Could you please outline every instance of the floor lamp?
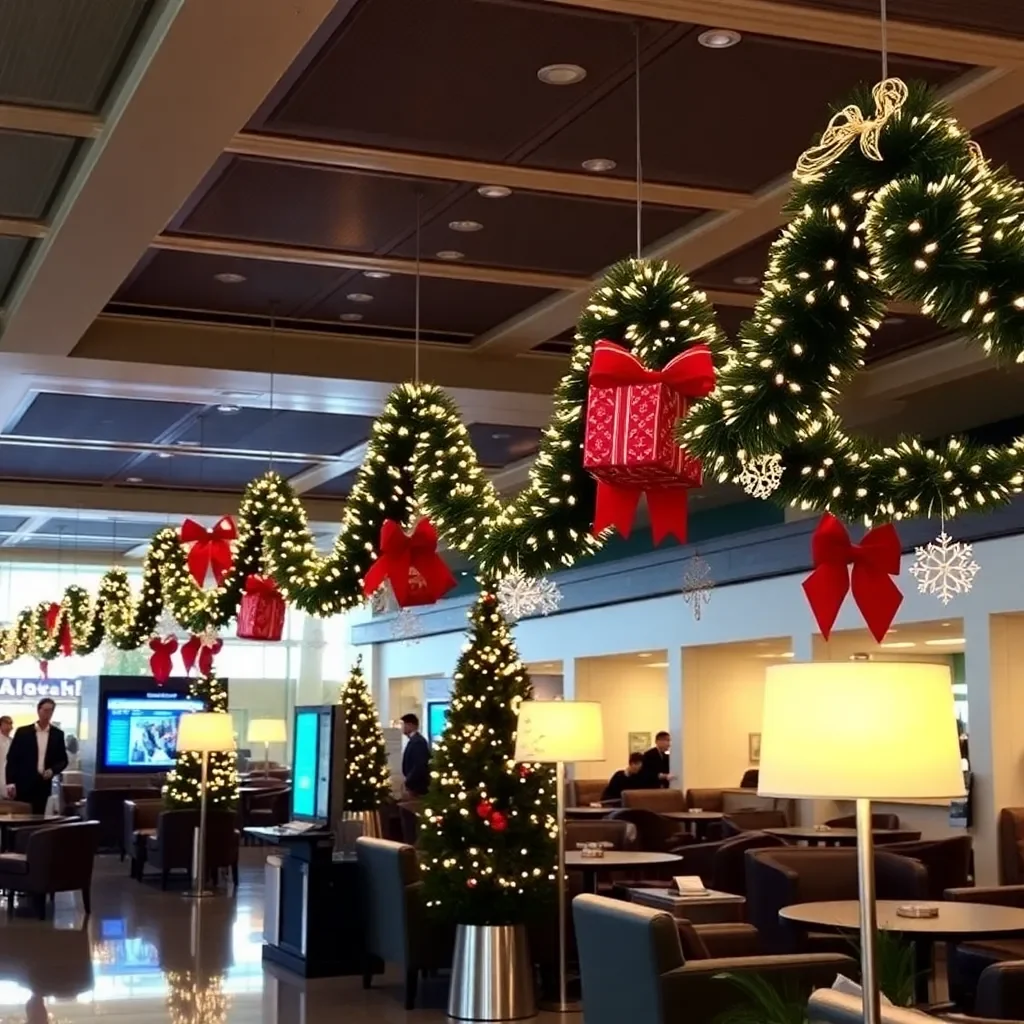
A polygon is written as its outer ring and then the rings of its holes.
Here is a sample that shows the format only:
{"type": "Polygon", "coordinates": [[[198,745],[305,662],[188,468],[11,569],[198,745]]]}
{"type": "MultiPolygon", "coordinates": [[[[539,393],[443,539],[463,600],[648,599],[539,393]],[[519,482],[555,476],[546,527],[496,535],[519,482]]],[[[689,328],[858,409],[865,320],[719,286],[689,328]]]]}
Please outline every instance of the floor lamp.
{"type": "Polygon", "coordinates": [[[569,1002],[567,994],[567,945],[565,835],[565,763],[605,760],[601,706],[598,702],[556,701],[524,701],[520,708],[514,757],[517,762],[555,763],[556,767],[556,798],[558,833],[557,885],[559,954],[559,994],[557,1003],[545,1004],[544,1009],[560,1012],[577,1012],[578,1004],[569,1002]]]}
{"type": "Polygon", "coordinates": [[[184,895],[195,898],[211,896],[213,892],[205,888],[206,878],[206,847],[209,753],[233,751],[235,744],[232,719],[229,714],[221,712],[194,712],[181,716],[178,728],[177,746],[179,750],[201,754],[200,815],[198,842],[198,850],[194,858],[192,889],[184,895]]]}
{"type": "Polygon", "coordinates": [[[770,667],[766,671],[762,725],[759,796],[855,801],[860,903],[860,933],[865,1024],[880,1024],[880,995],[876,956],[877,910],[876,906],[871,801],[935,798],[959,799],[965,795],[950,671],[946,665],[903,662],[846,662],[838,663],[798,663],[770,667]]]}
{"type": "Polygon", "coordinates": [[[286,722],[281,719],[258,718],[249,722],[247,733],[247,741],[251,743],[262,743],[264,747],[264,778],[269,777],[269,747],[271,743],[282,744],[287,742],[287,733],[286,722]]]}

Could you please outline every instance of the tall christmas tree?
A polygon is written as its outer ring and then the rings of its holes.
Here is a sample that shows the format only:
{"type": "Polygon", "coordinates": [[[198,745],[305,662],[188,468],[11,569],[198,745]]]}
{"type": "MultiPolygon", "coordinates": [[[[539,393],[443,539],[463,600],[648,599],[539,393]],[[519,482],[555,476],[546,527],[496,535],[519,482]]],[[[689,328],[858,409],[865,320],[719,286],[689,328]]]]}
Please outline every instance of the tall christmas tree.
{"type": "Polygon", "coordinates": [[[376,708],[366,684],[360,655],[340,696],[345,718],[346,754],[346,774],[344,788],[344,811],[376,811],[391,798],[391,785],[386,746],[376,708]]]}
{"type": "Polygon", "coordinates": [[[431,764],[432,781],[422,811],[419,843],[427,904],[460,924],[520,924],[552,904],[556,877],[557,829],[554,772],[550,767],[513,761],[519,705],[532,697],[532,687],[494,593],[483,592],[471,610],[469,638],[458,663],[446,730],[434,747],[431,764]]]}
{"type": "MultiPolygon", "coordinates": [[[[173,808],[198,807],[201,795],[201,776],[202,754],[190,751],[178,751],[175,767],[168,773],[162,792],[164,803],[173,808]]],[[[238,798],[238,777],[236,752],[209,753],[208,776],[208,807],[236,806],[238,798]]],[[[205,711],[228,714],[228,695],[226,686],[212,673],[190,680],[189,696],[203,701],[205,711]]]]}

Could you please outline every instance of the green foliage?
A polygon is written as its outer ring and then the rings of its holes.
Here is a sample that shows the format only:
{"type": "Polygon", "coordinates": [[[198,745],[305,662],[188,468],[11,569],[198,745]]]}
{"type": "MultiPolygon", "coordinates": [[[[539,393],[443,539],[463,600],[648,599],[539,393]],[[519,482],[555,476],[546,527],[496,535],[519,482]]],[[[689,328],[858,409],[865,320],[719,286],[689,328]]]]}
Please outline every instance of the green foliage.
{"type": "Polygon", "coordinates": [[[469,639],[458,664],[446,730],[432,752],[430,788],[422,809],[419,841],[425,893],[430,908],[450,920],[467,924],[520,923],[551,906],[556,878],[557,830],[554,771],[548,766],[513,762],[519,705],[533,695],[529,678],[516,652],[508,625],[500,613],[495,595],[484,592],[471,610],[469,639]]]}
{"type": "Polygon", "coordinates": [[[376,811],[391,799],[391,786],[386,745],[375,705],[366,683],[362,668],[362,655],[359,655],[338,701],[344,709],[346,748],[346,774],[344,786],[344,809],[350,811],[376,811]]]}

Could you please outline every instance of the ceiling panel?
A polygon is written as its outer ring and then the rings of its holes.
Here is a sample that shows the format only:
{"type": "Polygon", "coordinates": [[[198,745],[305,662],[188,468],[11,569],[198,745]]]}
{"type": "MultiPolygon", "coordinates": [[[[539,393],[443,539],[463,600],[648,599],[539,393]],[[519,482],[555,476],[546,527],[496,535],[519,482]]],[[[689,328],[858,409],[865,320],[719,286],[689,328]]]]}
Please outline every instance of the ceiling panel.
{"type": "Polygon", "coordinates": [[[0,477],[31,480],[66,481],[105,481],[119,477],[131,456],[121,452],[82,450],[30,446],[14,446],[5,444],[0,446],[0,477]]]}
{"type": "Polygon", "coordinates": [[[539,428],[479,423],[469,425],[470,438],[481,464],[489,468],[501,468],[535,454],[538,450],[541,432],[539,428]]]}
{"type": "Polygon", "coordinates": [[[1019,178],[1024,177],[1024,112],[1018,109],[975,135],[976,140],[991,163],[997,167],[1005,165],[1019,178]]]}
{"type": "MultiPolygon", "coordinates": [[[[826,127],[831,105],[861,83],[877,80],[880,60],[876,54],[748,35],[737,46],[716,51],[699,45],[696,28],[645,68],[642,75],[642,151],[644,176],[651,180],[750,192],[791,171],[797,156],[826,127]]],[[[578,171],[583,160],[598,157],[614,159],[620,171],[632,175],[635,167],[634,83],[629,79],[523,159],[526,164],[578,171]]],[[[959,66],[892,56],[890,74],[940,84],[950,81],[964,69],[959,66]]]]}
{"type": "Polygon", "coordinates": [[[47,533],[29,535],[15,545],[19,548],[47,550],[58,552],[60,556],[53,565],[74,565],[76,551],[107,552],[112,556],[122,555],[138,546],[139,540],[117,538],[116,542],[109,539],[88,536],[74,537],[69,535],[59,536],[47,533]]]}
{"type": "Polygon", "coordinates": [[[5,236],[0,236],[0,302],[4,299],[17,271],[21,265],[25,255],[32,243],[28,239],[5,236]]]}
{"type": "Polygon", "coordinates": [[[98,113],[152,5],[151,0],[4,0],[0,5],[0,102],[37,105],[93,113],[98,113]]]}
{"type": "Polygon", "coordinates": [[[690,275],[692,282],[702,288],[756,294],[760,292],[762,278],[767,268],[770,245],[780,232],[774,231],[697,270],[690,275]]]}
{"type": "MultiPolygon", "coordinates": [[[[502,160],[562,118],[570,117],[632,66],[634,47],[632,20],[543,5],[450,0],[410,3],[406,0],[363,0],[272,114],[255,122],[253,127],[284,133],[397,149],[410,149],[489,160],[502,160]],[[573,87],[554,87],[540,83],[536,73],[543,65],[572,62],[587,68],[587,78],[573,87]],[[387,54],[382,60],[381,43],[386,40],[387,54]]],[[[668,23],[642,23],[643,46],[678,29],[668,23]]]]}
{"type": "Polygon", "coordinates": [[[14,516],[0,515],[0,533],[8,534],[17,530],[25,521],[24,516],[14,516]]]}
{"type": "Polygon", "coordinates": [[[369,438],[372,418],[300,411],[241,408],[238,412],[226,414],[214,410],[196,419],[176,439],[177,443],[194,443],[207,447],[318,454],[338,454],[369,438]]]}
{"type": "MultiPolygon", "coordinates": [[[[133,464],[130,475],[139,477],[143,486],[153,486],[207,490],[241,490],[250,482],[264,474],[270,467],[270,460],[254,459],[214,458],[195,456],[183,456],[166,459],[155,456],[147,456],[133,464]]],[[[288,477],[312,468],[308,463],[274,463],[275,470],[288,477]]],[[[225,503],[225,514],[234,514],[235,505],[234,501],[225,503]]]]}
{"type": "MultiPolygon", "coordinates": [[[[906,0],[888,0],[888,19],[927,24],[943,25],[1013,36],[1024,37],[1024,6],[1017,0],[906,0]]],[[[877,17],[879,10],[878,0],[789,0],[799,5],[837,11],[861,13],[877,17]]]]}
{"type": "Polygon", "coordinates": [[[323,484],[307,492],[310,497],[335,497],[342,498],[350,492],[355,483],[358,470],[353,470],[347,473],[329,480],[323,484]]]}
{"type": "MultiPolygon", "coordinates": [[[[185,403],[139,400],[42,392],[36,395],[30,405],[9,433],[18,435],[123,442],[152,442],[196,407],[185,403]]],[[[122,454],[117,457],[123,460],[127,457],[122,454]]]]}
{"type": "Polygon", "coordinates": [[[40,528],[40,532],[50,534],[67,534],[80,538],[93,538],[110,542],[116,539],[147,539],[162,528],[162,524],[149,521],[133,521],[110,518],[101,519],[64,517],[55,517],[46,521],[40,528]]]}
{"type": "Polygon", "coordinates": [[[8,131],[0,131],[0,216],[19,218],[41,219],[46,216],[79,143],[76,139],[56,136],[8,131]]]}

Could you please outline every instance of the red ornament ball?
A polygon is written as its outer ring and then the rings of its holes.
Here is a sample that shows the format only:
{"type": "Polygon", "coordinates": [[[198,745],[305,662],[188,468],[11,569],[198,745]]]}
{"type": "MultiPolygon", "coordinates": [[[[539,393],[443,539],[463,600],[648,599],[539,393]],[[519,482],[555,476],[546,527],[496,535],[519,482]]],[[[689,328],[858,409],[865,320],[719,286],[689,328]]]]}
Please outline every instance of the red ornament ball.
{"type": "Polygon", "coordinates": [[[475,888],[477,885],[477,881],[474,877],[467,880],[466,884],[468,888],[475,888]]]}
{"type": "Polygon", "coordinates": [[[496,831],[504,831],[507,827],[508,824],[506,815],[499,811],[495,811],[490,818],[490,826],[496,831]]]}
{"type": "Polygon", "coordinates": [[[493,808],[491,803],[487,801],[481,801],[476,808],[476,812],[479,817],[485,819],[489,818],[493,812],[493,808]]]}
{"type": "Polygon", "coordinates": [[[532,774],[533,770],[531,766],[526,764],[519,764],[519,773],[521,777],[526,777],[532,774]]]}

